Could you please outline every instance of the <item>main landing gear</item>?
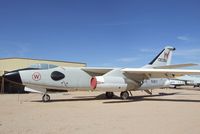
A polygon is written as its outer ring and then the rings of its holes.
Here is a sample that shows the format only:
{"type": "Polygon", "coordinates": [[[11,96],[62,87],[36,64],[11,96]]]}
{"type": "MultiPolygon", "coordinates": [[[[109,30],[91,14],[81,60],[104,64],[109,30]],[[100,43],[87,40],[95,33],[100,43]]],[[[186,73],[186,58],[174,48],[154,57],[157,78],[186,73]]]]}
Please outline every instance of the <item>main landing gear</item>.
{"type": "Polygon", "coordinates": [[[44,94],[42,98],[43,102],[49,102],[50,100],[50,96],[48,94],[44,94]]]}
{"type": "Polygon", "coordinates": [[[121,91],[120,97],[124,100],[128,99],[129,98],[129,94],[128,91],[123,91],[122,93],[121,91]]]}
{"type": "MultiPolygon", "coordinates": [[[[129,94],[128,91],[125,91],[121,92],[120,96],[123,100],[127,100],[129,98],[129,94]]],[[[114,95],[114,93],[112,92],[106,92],[105,96],[106,96],[107,99],[112,99],[114,95]]]]}
{"type": "Polygon", "coordinates": [[[112,92],[106,92],[106,94],[105,94],[107,99],[112,99],[114,95],[114,93],[112,92]]]}

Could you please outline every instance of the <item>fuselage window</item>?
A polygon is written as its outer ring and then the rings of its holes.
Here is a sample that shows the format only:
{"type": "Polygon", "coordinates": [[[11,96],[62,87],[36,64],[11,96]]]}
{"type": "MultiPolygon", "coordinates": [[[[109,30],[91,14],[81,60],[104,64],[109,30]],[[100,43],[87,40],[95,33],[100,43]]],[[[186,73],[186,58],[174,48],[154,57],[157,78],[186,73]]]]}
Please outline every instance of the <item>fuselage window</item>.
{"type": "Polygon", "coordinates": [[[65,76],[63,73],[62,73],[58,71],[55,71],[51,73],[51,78],[56,81],[60,80],[66,77],[65,76]]]}

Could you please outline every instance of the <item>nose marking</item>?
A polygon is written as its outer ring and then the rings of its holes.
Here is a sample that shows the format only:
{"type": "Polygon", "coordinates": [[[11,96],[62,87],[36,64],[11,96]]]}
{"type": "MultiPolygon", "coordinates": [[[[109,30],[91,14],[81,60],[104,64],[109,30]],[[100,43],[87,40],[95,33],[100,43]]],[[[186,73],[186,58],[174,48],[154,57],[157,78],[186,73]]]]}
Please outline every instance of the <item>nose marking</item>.
{"type": "Polygon", "coordinates": [[[32,78],[34,81],[38,81],[41,80],[41,74],[38,72],[34,72],[32,76],[32,78]]]}

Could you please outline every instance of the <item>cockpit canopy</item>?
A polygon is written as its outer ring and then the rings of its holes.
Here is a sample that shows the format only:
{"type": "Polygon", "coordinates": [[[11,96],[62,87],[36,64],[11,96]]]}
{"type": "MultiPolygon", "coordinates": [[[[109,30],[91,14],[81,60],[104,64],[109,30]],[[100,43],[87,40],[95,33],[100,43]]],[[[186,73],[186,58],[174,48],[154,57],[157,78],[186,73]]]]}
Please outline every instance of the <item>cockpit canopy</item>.
{"type": "Polygon", "coordinates": [[[33,68],[42,69],[50,69],[58,67],[57,65],[49,64],[40,63],[38,64],[33,64],[29,66],[29,68],[33,68]]]}

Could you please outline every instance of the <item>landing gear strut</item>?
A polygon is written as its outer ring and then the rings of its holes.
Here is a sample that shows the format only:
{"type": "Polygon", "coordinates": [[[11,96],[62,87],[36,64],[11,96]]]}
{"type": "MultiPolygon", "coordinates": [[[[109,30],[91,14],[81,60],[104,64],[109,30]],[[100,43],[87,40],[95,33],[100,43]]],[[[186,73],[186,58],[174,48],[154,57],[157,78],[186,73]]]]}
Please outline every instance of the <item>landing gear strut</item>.
{"type": "Polygon", "coordinates": [[[120,97],[124,100],[128,99],[129,98],[129,94],[128,91],[123,91],[122,93],[121,91],[120,97]]]}
{"type": "Polygon", "coordinates": [[[48,94],[44,94],[42,98],[43,102],[49,102],[50,100],[50,96],[48,94]]]}
{"type": "Polygon", "coordinates": [[[112,99],[114,95],[114,93],[112,92],[106,92],[106,94],[105,94],[107,99],[112,99]]]}

